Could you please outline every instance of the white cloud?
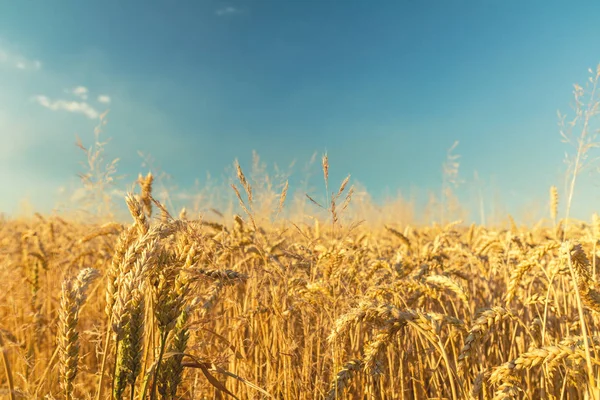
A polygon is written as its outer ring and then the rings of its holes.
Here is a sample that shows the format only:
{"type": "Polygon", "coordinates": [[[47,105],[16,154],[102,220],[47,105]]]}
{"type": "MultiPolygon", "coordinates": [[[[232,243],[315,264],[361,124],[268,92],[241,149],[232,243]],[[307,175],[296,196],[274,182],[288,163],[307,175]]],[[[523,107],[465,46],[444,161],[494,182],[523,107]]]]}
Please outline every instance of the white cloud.
{"type": "Polygon", "coordinates": [[[98,102],[105,104],[109,104],[111,102],[111,98],[107,95],[99,95],[97,99],[98,102]]]}
{"type": "Polygon", "coordinates": [[[228,6],[219,9],[214,13],[218,16],[224,16],[228,15],[237,14],[241,12],[242,11],[238,8],[232,6],[228,6]]]}
{"type": "Polygon", "coordinates": [[[36,95],[38,96],[34,96],[32,100],[37,103],[44,107],[53,111],[57,111],[61,110],[74,113],[78,113],[82,114],[91,119],[96,119],[99,117],[100,113],[87,103],[83,101],[83,102],[72,101],[62,100],[52,100],[45,96],[41,95],[36,95]]]}
{"type": "Polygon", "coordinates": [[[12,52],[7,49],[0,47],[0,64],[11,68],[15,68],[21,70],[40,70],[43,64],[38,60],[33,60],[29,59],[22,55],[15,52],[12,52]]]}
{"type": "MultiPolygon", "coordinates": [[[[64,89],[64,93],[73,95],[83,100],[88,100],[89,94],[90,96],[90,91],[87,87],[83,86],[78,86],[71,89],[64,89]]],[[[105,94],[99,94],[96,99],[100,103],[105,104],[109,104],[111,101],[111,97],[105,94]]]]}
{"type": "Polygon", "coordinates": [[[87,100],[89,89],[83,86],[76,86],[71,92],[71,93],[80,98],[84,100],[87,100]]]}

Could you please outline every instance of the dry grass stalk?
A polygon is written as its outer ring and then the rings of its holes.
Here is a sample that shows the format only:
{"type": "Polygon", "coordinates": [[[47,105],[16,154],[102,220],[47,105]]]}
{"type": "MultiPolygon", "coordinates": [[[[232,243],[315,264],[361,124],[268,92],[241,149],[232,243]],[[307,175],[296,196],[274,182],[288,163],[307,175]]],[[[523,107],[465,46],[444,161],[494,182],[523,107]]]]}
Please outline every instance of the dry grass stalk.
{"type": "Polygon", "coordinates": [[[558,203],[559,201],[558,190],[556,186],[551,186],[550,191],[550,214],[554,224],[556,227],[558,212],[558,203]]]}
{"type": "Polygon", "coordinates": [[[147,172],[149,173],[144,177],[140,174],[138,178],[138,184],[140,185],[141,191],[140,198],[143,205],[144,211],[149,219],[152,215],[152,186],[154,178],[151,172],[147,172]]]}
{"type": "Polygon", "coordinates": [[[90,268],[81,271],[77,278],[73,280],[68,279],[62,283],[61,304],[59,318],[59,326],[60,332],[58,336],[58,345],[60,361],[61,375],[61,385],[65,398],[69,400],[73,398],[73,385],[78,372],[79,354],[80,349],[79,334],[77,327],[80,309],[86,297],[86,290],[92,280],[96,278],[99,274],[94,270],[90,268]]]}

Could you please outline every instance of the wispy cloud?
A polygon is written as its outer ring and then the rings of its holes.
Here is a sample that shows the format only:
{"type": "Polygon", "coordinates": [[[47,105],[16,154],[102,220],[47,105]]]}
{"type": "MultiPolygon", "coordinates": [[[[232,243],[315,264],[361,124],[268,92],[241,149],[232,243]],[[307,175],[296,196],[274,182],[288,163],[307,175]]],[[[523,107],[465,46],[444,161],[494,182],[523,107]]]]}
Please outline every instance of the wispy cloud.
{"type": "Polygon", "coordinates": [[[226,6],[228,7],[223,7],[216,10],[215,13],[218,16],[225,16],[230,15],[237,14],[241,13],[241,9],[231,6],[226,6]]]}
{"type": "MultiPolygon", "coordinates": [[[[71,89],[65,89],[63,93],[70,94],[75,96],[82,100],[87,101],[90,95],[90,91],[87,87],[83,86],[77,86],[71,89]]],[[[110,96],[105,94],[101,94],[96,97],[97,102],[104,104],[110,104],[111,100],[110,96]]]]}
{"type": "Polygon", "coordinates": [[[0,47],[0,65],[21,70],[40,70],[42,66],[41,61],[33,59],[33,60],[15,52],[10,51],[6,48],[0,47]]]}
{"type": "Polygon", "coordinates": [[[99,117],[100,113],[85,101],[71,101],[59,99],[57,100],[50,100],[47,96],[41,95],[37,95],[32,98],[33,101],[46,108],[53,111],[65,111],[73,113],[79,113],[84,115],[90,119],[96,119],[99,117]]]}
{"type": "Polygon", "coordinates": [[[97,99],[98,102],[105,104],[109,104],[111,102],[111,98],[107,95],[99,95],[97,99]]]}
{"type": "MultiPolygon", "coordinates": [[[[33,101],[41,106],[53,111],[67,111],[67,112],[83,114],[90,119],[97,119],[101,113],[87,102],[90,92],[88,88],[80,85],[70,89],[65,89],[64,93],[73,95],[81,100],[74,101],[72,100],[59,99],[51,100],[48,96],[42,95],[37,95],[32,97],[33,101]]],[[[102,94],[97,97],[97,102],[104,104],[110,104],[111,99],[108,95],[102,94]]]]}
{"type": "Polygon", "coordinates": [[[88,92],[89,92],[88,88],[87,88],[83,86],[77,86],[69,92],[76,96],[82,99],[83,100],[87,100],[88,96],[88,92]]]}

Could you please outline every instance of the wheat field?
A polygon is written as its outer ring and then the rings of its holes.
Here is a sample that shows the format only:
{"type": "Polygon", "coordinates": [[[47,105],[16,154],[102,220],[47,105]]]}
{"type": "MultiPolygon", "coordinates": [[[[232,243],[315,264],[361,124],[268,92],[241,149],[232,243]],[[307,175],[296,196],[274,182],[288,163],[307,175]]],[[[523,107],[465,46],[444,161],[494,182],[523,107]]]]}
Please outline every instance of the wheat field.
{"type": "MultiPolygon", "coordinates": [[[[238,166],[238,185],[232,185],[244,212],[223,224],[203,219],[189,219],[184,212],[174,218],[152,195],[152,175],[140,179],[140,193],[125,198],[133,222],[127,224],[71,222],[56,216],[1,221],[1,252],[0,335],[3,367],[0,396],[9,399],[225,399],[411,399],[598,398],[600,337],[596,333],[600,308],[600,293],[596,291],[600,218],[590,223],[557,221],[558,192],[552,187],[550,197],[553,226],[523,229],[513,222],[508,230],[453,223],[424,227],[376,228],[358,224],[340,225],[339,215],[352,199],[345,180],[330,202],[328,220],[301,225],[266,224],[252,214],[253,188],[238,166]]],[[[280,207],[285,201],[287,187],[280,193],[280,207]]]]}

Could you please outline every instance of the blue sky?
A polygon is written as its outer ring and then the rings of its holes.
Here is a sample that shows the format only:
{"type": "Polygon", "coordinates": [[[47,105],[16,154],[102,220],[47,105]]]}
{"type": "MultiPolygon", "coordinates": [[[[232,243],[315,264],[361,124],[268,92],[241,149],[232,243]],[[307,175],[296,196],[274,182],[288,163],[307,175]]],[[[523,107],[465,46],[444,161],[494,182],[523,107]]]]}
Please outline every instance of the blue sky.
{"type": "MultiPolygon", "coordinates": [[[[378,200],[388,193],[412,193],[439,192],[446,150],[458,139],[457,153],[461,155],[462,200],[473,203],[474,172],[478,171],[487,208],[502,202],[507,211],[517,215],[529,207],[546,208],[548,188],[554,183],[563,189],[563,155],[569,148],[559,140],[556,110],[571,114],[573,83],[584,83],[600,60],[600,30],[597,19],[600,3],[545,1],[364,1],[352,0],[108,1],[2,2],[0,11],[0,211],[14,214],[25,197],[37,210],[51,210],[61,189],[72,192],[82,156],[74,144],[76,134],[90,144],[99,113],[111,109],[104,136],[113,138],[107,149],[109,157],[120,157],[119,171],[133,181],[139,172],[146,172],[137,150],[151,155],[185,193],[198,178],[202,184],[207,172],[219,178],[236,158],[248,169],[254,149],[268,165],[287,166],[296,159],[301,166],[316,152],[329,154],[333,180],[338,181],[349,173],[378,200]]],[[[599,203],[600,179],[585,179],[576,194],[576,215],[587,218],[599,203]]]]}

